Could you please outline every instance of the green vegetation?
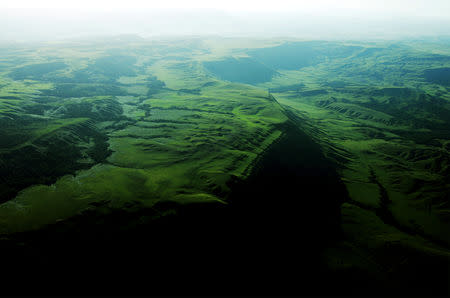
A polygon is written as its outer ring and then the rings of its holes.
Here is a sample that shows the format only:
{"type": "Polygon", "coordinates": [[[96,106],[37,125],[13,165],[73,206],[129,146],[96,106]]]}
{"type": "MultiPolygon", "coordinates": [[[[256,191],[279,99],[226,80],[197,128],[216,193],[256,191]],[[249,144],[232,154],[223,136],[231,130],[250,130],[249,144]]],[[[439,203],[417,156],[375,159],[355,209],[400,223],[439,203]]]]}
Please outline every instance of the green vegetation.
{"type": "MultiPolygon", "coordinates": [[[[450,95],[449,91],[450,47],[445,43],[440,45],[438,55],[426,41],[382,42],[265,41],[224,39],[153,41],[131,38],[128,44],[117,42],[83,42],[70,46],[38,45],[26,51],[10,48],[3,49],[4,57],[0,63],[0,235],[11,238],[50,232],[54,229],[71,230],[72,225],[99,232],[103,223],[140,235],[162,218],[191,217],[179,210],[207,210],[208,215],[195,211],[192,216],[200,221],[206,216],[223,229],[215,236],[231,242],[237,232],[241,241],[258,250],[276,239],[304,254],[320,255],[331,281],[361,278],[361,287],[370,280],[370,287],[401,290],[417,279],[425,279],[424,290],[432,284],[441,291],[443,275],[450,259],[450,95]],[[302,248],[277,235],[282,235],[290,239],[302,237],[302,248]],[[252,234],[258,235],[259,242],[250,245],[252,234]],[[223,206],[231,206],[225,215],[221,214],[223,206]]],[[[316,259],[312,259],[307,271],[314,267],[316,259]]]]}
{"type": "MultiPolygon", "coordinates": [[[[120,208],[126,203],[142,201],[148,207],[159,201],[193,202],[224,201],[229,191],[227,183],[232,177],[245,178],[250,172],[254,159],[282,134],[277,125],[287,120],[278,104],[269,98],[267,92],[253,87],[205,79],[200,87],[172,89],[166,87],[166,83],[144,69],[133,66],[140,56],[106,56],[97,59],[81,70],[73,70],[75,80],[70,83],[61,83],[61,76],[51,85],[43,86],[34,81],[22,82],[31,90],[23,89],[18,92],[8,93],[8,83],[2,90],[5,116],[3,134],[2,201],[7,201],[0,209],[3,233],[34,229],[74,215],[89,207],[91,203],[107,201],[112,208],[120,208]],[[86,79],[75,82],[83,73],[86,79]],[[108,181],[115,181],[113,190],[108,181]],[[52,206],[52,213],[48,213],[47,206],[52,206]]],[[[169,69],[180,75],[180,70],[190,66],[184,62],[173,62],[169,69]]]]}
{"type": "MultiPolygon", "coordinates": [[[[356,48],[352,54],[318,62],[309,55],[310,62],[296,65],[297,61],[286,56],[285,64],[304,67],[298,71],[276,69],[281,74],[271,81],[257,86],[270,90],[279,103],[302,119],[300,127],[319,143],[327,157],[335,163],[348,192],[349,199],[342,209],[344,239],[329,252],[330,264],[338,263],[336,270],[344,276],[364,275],[371,271],[369,279],[378,280],[379,284],[399,285],[401,280],[415,280],[422,284],[427,277],[416,277],[420,271],[436,272],[428,283],[436,286],[446,284],[444,267],[449,265],[449,224],[450,154],[448,147],[450,132],[450,97],[447,87],[447,72],[450,56],[429,54],[415,49],[422,46],[418,42],[409,45],[380,43],[373,47],[356,48]],[[355,253],[362,259],[354,260],[355,253]]],[[[277,48],[268,48],[268,53],[277,48]]]]}
{"type": "Polygon", "coordinates": [[[426,79],[430,82],[446,86],[450,86],[450,68],[438,68],[434,69],[427,69],[424,74],[426,79]]]}
{"type": "Polygon", "coordinates": [[[252,59],[248,58],[241,58],[237,59],[233,58],[229,58],[221,61],[217,61],[205,62],[204,64],[206,68],[221,79],[230,81],[235,82],[239,82],[248,84],[252,84],[270,81],[272,77],[276,74],[276,72],[262,64],[257,62],[252,59]]]}
{"type": "Polygon", "coordinates": [[[33,64],[19,67],[10,72],[9,76],[15,80],[34,79],[40,80],[45,79],[46,75],[53,72],[66,68],[68,66],[62,62],[52,62],[48,63],[33,64]]]}
{"type": "Polygon", "coordinates": [[[264,64],[274,69],[295,70],[305,67],[315,65],[324,62],[328,59],[341,58],[349,56],[357,51],[363,49],[359,46],[344,46],[340,44],[315,41],[310,42],[290,42],[274,47],[269,47],[258,49],[250,50],[248,54],[264,64]]]}

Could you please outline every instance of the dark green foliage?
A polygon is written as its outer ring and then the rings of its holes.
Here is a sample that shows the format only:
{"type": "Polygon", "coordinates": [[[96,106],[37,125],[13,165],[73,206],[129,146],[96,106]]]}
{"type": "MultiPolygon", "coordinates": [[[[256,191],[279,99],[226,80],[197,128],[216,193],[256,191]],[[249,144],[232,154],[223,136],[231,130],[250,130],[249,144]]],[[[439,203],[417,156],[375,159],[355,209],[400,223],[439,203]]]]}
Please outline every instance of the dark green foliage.
{"type": "Polygon", "coordinates": [[[55,71],[63,69],[67,67],[67,64],[60,62],[51,62],[49,63],[33,64],[14,69],[9,75],[12,79],[16,80],[31,79],[45,80],[45,75],[55,71]]]}
{"type": "Polygon", "coordinates": [[[253,59],[247,58],[229,58],[221,61],[205,62],[204,65],[208,70],[220,78],[226,80],[234,82],[238,82],[250,84],[255,84],[270,81],[276,73],[274,70],[258,62],[253,59]]]}
{"type": "Polygon", "coordinates": [[[29,104],[23,107],[24,112],[31,114],[38,115],[44,115],[45,111],[53,109],[53,106],[49,104],[44,100],[44,101],[39,102],[39,104],[29,104]]]}
{"type": "MultiPolygon", "coordinates": [[[[0,149],[9,148],[22,143],[26,141],[30,137],[30,133],[25,129],[23,128],[23,124],[18,125],[18,119],[6,118],[0,118],[0,149]]],[[[1,159],[0,162],[1,164],[1,159]]]]}
{"type": "Polygon", "coordinates": [[[0,96],[0,100],[5,99],[19,100],[22,98],[15,96],[0,96]]]}
{"type": "Polygon", "coordinates": [[[202,87],[204,88],[206,87],[210,87],[215,86],[220,84],[217,82],[206,82],[208,83],[204,83],[202,87]]]}
{"type": "Polygon", "coordinates": [[[299,95],[304,96],[313,96],[326,94],[328,93],[327,90],[323,89],[320,89],[316,90],[311,90],[298,92],[299,95]]]}
{"type": "Polygon", "coordinates": [[[299,91],[305,87],[305,85],[301,83],[297,84],[290,85],[277,87],[273,88],[269,88],[269,92],[283,92],[294,91],[298,92],[299,91]]]}
{"type": "MultiPolygon", "coordinates": [[[[38,104],[27,106],[25,110],[34,114],[43,114],[46,110],[52,116],[60,119],[91,118],[89,122],[62,127],[55,131],[41,136],[28,145],[0,154],[0,203],[12,198],[22,189],[35,184],[51,184],[64,175],[69,174],[81,169],[86,169],[97,163],[104,162],[111,152],[108,143],[108,138],[105,133],[96,129],[94,123],[102,121],[113,121],[122,119],[122,107],[115,99],[107,97],[103,99],[91,100],[61,104],[55,107],[48,104],[38,104]],[[79,162],[81,158],[90,158],[91,162],[79,162]]],[[[0,148],[10,149],[25,142],[32,137],[33,128],[39,125],[44,128],[49,120],[29,118],[22,116],[15,119],[0,118],[0,148]]]]}
{"type": "Polygon", "coordinates": [[[116,80],[122,76],[132,76],[136,75],[137,67],[133,65],[136,63],[136,58],[132,56],[114,55],[99,58],[85,68],[73,71],[70,76],[54,76],[51,78],[53,82],[62,83],[105,83],[112,84],[116,83],[116,80]]]}
{"type": "Polygon", "coordinates": [[[258,49],[249,51],[249,55],[265,65],[274,69],[284,69],[293,70],[308,66],[316,65],[325,61],[327,57],[330,58],[339,58],[346,57],[362,49],[361,47],[351,46],[344,46],[323,42],[291,42],[275,47],[258,49]]]}
{"type": "Polygon", "coordinates": [[[106,158],[113,152],[109,149],[108,141],[108,137],[104,134],[96,132],[92,134],[92,136],[94,140],[94,146],[90,148],[87,152],[88,156],[93,160],[95,164],[105,162],[106,158]]]}
{"type": "Polygon", "coordinates": [[[381,89],[376,89],[369,92],[369,95],[374,96],[387,96],[400,98],[405,99],[409,99],[407,98],[414,97],[414,99],[417,95],[417,91],[407,88],[383,88],[381,89]]]}
{"type": "Polygon", "coordinates": [[[63,83],[61,84],[57,84],[55,88],[51,90],[44,90],[41,92],[45,95],[65,98],[70,97],[88,97],[108,95],[114,95],[116,96],[125,95],[128,93],[116,85],[108,84],[83,84],[63,83]]]}
{"type": "Polygon", "coordinates": [[[435,54],[427,54],[417,57],[413,57],[415,56],[409,57],[404,57],[402,60],[402,61],[426,63],[439,62],[443,63],[448,62],[450,62],[450,56],[435,54]]]}
{"type": "Polygon", "coordinates": [[[155,77],[152,77],[148,80],[150,81],[147,85],[147,86],[149,89],[146,95],[150,97],[162,91],[165,87],[166,86],[164,82],[159,80],[155,77]]]}
{"type": "Polygon", "coordinates": [[[87,151],[88,156],[96,163],[104,161],[110,153],[107,142],[107,138],[98,132],[87,126],[76,126],[71,128],[62,137],[57,134],[37,140],[33,145],[29,145],[9,153],[0,154],[0,202],[4,202],[14,197],[21,190],[31,185],[40,184],[50,184],[55,182],[59,178],[64,175],[74,173],[78,170],[91,167],[94,163],[80,163],[77,160],[83,157],[82,152],[82,143],[89,143],[91,137],[94,141],[95,145],[87,151]]]}
{"type": "Polygon", "coordinates": [[[122,113],[123,112],[122,107],[118,102],[112,99],[108,99],[106,100],[100,101],[92,103],[92,102],[71,103],[66,105],[61,109],[59,109],[55,112],[59,112],[61,118],[82,118],[87,117],[92,119],[96,121],[107,121],[118,120],[122,113]]]}
{"type": "Polygon", "coordinates": [[[199,88],[195,88],[197,89],[180,89],[177,91],[184,93],[192,94],[196,95],[200,95],[201,93],[201,89],[199,88]]]}
{"type": "Polygon", "coordinates": [[[438,68],[434,69],[429,69],[425,70],[424,75],[426,79],[430,82],[438,84],[445,86],[450,86],[450,68],[438,68]]]}
{"type": "Polygon", "coordinates": [[[136,58],[132,56],[123,56],[118,55],[112,56],[103,57],[96,59],[94,63],[85,70],[92,73],[99,73],[112,78],[118,78],[121,76],[131,76],[135,75],[134,64],[136,62],[136,58]]]}
{"type": "Polygon", "coordinates": [[[384,88],[375,90],[369,91],[369,95],[374,96],[387,96],[387,101],[378,101],[372,100],[369,102],[361,103],[362,106],[394,116],[396,122],[409,124],[416,128],[427,128],[437,132],[441,130],[446,130],[450,128],[450,108],[445,100],[428,95],[422,92],[406,88],[384,88]]]}

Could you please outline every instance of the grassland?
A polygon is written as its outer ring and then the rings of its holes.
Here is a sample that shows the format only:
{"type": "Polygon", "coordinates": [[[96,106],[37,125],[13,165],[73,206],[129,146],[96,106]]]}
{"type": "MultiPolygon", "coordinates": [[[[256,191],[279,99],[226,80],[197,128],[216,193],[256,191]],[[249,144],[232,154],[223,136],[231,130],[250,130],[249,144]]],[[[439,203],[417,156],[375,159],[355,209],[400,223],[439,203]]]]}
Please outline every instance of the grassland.
{"type": "Polygon", "coordinates": [[[182,203],[201,201],[226,201],[228,190],[227,181],[232,177],[243,179],[251,172],[253,160],[282,134],[277,125],[287,120],[280,106],[269,98],[267,92],[254,87],[220,81],[191,72],[196,63],[168,59],[150,67],[134,66],[138,59],[145,61],[153,57],[109,55],[88,63],[83,69],[72,68],[60,71],[70,65],[83,64],[74,62],[78,57],[66,57],[64,52],[57,59],[68,62],[51,62],[18,66],[12,71],[3,73],[2,97],[4,121],[9,121],[2,133],[17,143],[5,141],[3,146],[5,176],[3,204],[0,208],[3,234],[34,229],[76,215],[96,202],[106,202],[112,208],[122,208],[123,204],[138,201],[149,207],[159,201],[172,200],[182,203]],[[60,150],[72,152],[71,156],[49,162],[49,155],[57,155],[60,150]],[[36,167],[30,175],[12,170],[17,164],[25,170],[29,167],[36,167]],[[24,152],[33,152],[34,159],[27,158],[24,152]],[[16,186],[10,182],[20,180],[16,186]]]}
{"type": "MultiPolygon", "coordinates": [[[[305,244],[323,241],[312,235],[321,222],[334,223],[336,230],[322,224],[335,234],[323,254],[330,280],[361,279],[360,289],[370,280],[372,289],[380,282],[388,289],[404,290],[408,283],[423,279],[424,295],[432,287],[441,293],[449,260],[450,208],[450,95],[448,86],[450,59],[449,45],[414,41],[377,43],[223,39],[154,40],[119,38],[115,40],[83,41],[4,48],[0,66],[0,234],[7,238],[24,233],[86,221],[84,231],[89,231],[89,218],[107,214],[125,216],[126,221],[148,220],[146,212],[157,218],[173,214],[178,206],[212,204],[242,206],[238,222],[253,227],[248,234],[270,235],[286,244],[286,240],[272,235],[283,235],[290,239],[298,224],[305,244]],[[345,187],[345,196],[334,179],[334,167],[345,187]],[[233,199],[246,197],[250,203],[236,203],[233,199]],[[274,227],[284,227],[286,231],[273,232],[274,227]],[[336,188],[335,199],[332,190],[322,188],[328,186],[336,188]],[[242,183],[236,196],[235,182],[242,183]],[[341,214],[330,213],[337,205],[341,214]]],[[[300,251],[314,251],[291,244],[300,251]]]]}
{"type": "MultiPolygon", "coordinates": [[[[402,279],[413,280],[412,274],[422,271],[441,271],[440,276],[448,276],[443,265],[440,270],[430,264],[448,264],[449,250],[449,165],[450,157],[447,144],[449,139],[450,101],[446,79],[446,68],[450,63],[449,56],[416,50],[414,44],[409,45],[381,43],[374,46],[363,45],[347,57],[331,57],[316,65],[304,65],[295,69],[276,69],[281,74],[269,82],[257,85],[271,91],[279,103],[302,119],[299,126],[321,145],[328,158],[333,160],[348,191],[349,201],[342,206],[344,241],[331,254],[340,272],[377,272],[372,279],[395,283],[402,279]],[[349,256],[357,254],[363,259],[356,261],[349,256]],[[365,269],[357,268],[366,262],[365,269]]],[[[433,277],[435,284],[446,284],[445,280],[433,277]]]]}

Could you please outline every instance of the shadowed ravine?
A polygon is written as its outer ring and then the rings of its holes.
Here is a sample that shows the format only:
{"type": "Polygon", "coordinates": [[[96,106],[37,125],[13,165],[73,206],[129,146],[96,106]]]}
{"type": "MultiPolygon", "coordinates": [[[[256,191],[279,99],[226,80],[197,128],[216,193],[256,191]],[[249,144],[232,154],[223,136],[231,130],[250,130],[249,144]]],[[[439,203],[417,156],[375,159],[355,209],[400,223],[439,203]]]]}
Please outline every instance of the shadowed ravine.
{"type": "Polygon", "coordinates": [[[347,194],[329,162],[325,159],[316,145],[292,123],[288,122],[283,129],[284,135],[260,157],[250,177],[245,181],[234,181],[228,205],[211,203],[181,206],[171,203],[162,203],[151,209],[143,209],[136,206],[127,210],[115,210],[102,213],[100,209],[87,212],[39,231],[12,236],[16,243],[27,243],[27,245],[11,245],[3,255],[7,255],[10,284],[32,283],[32,287],[11,289],[30,293],[51,292],[82,292],[86,289],[93,289],[97,293],[190,293],[194,294],[223,293],[235,293],[238,289],[246,293],[293,293],[316,292],[320,282],[320,254],[325,246],[339,236],[340,206],[347,194]],[[150,220],[158,210],[177,209],[177,214],[150,220]]]}
{"type": "Polygon", "coordinates": [[[430,260],[424,256],[411,265],[425,270],[416,278],[407,272],[400,272],[402,276],[392,282],[381,279],[372,272],[356,269],[332,271],[324,256],[325,252],[344,239],[341,229],[341,204],[349,199],[345,188],[331,162],[324,157],[319,146],[299,129],[299,120],[293,114],[285,112],[290,119],[279,127],[283,134],[255,162],[251,175],[245,180],[234,179],[229,182],[231,192],[227,198],[228,204],[214,203],[201,203],[181,205],[173,202],[161,202],[150,208],[145,208],[137,203],[131,203],[122,209],[112,209],[100,203],[78,215],[36,231],[16,234],[0,240],[3,280],[2,293],[25,294],[62,294],[66,293],[123,294],[309,294],[317,295],[358,294],[416,294],[416,290],[434,285],[439,293],[442,282],[436,276],[445,276],[441,265],[427,265],[430,260]],[[409,286],[409,281],[418,279],[424,282],[409,286]],[[426,273],[429,268],[437,271],[434,275],[426,273]]]}

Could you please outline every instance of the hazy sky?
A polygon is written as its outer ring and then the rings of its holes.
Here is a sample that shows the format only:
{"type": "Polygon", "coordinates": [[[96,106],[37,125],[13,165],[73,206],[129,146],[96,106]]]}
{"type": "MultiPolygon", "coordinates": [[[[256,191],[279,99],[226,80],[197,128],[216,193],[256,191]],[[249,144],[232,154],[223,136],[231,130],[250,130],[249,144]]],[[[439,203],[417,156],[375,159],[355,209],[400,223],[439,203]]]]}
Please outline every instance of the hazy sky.
{"type": "Polygon", "coordinates": [[[269,0],[248,1],[240,0],[216,1],[212,0],[166,0],[162,1],[136,0],[0,0],[0,40],[48,39],[101,34],[138,34],[150,36],[161,35],[197,35],[206,34],[275,36],[279,35],[312,38],[387,38],[430,35],[450,34],[450,0],[269,0]]]}
{"type": "Polygon", "coordinates": [[[326,15],[363,13],[378,14],[391,14],[413,16],[441,16],[450,17],[450,1],[446,0],[337,0],[255,0],[229,0],[225,1],[203,0],[165,0],[161,1],[137,0],[2,0],[0,3],[0,9],[41,9],[59,11],[64,11],[70,14],[73,10],[92,11],[118,11],[140,9],[156,9],[160,8],[183,9],[215,9],[230,12],[234,12],[245,11],[249,12],[258,11],[295,11],[326,15]]]}

